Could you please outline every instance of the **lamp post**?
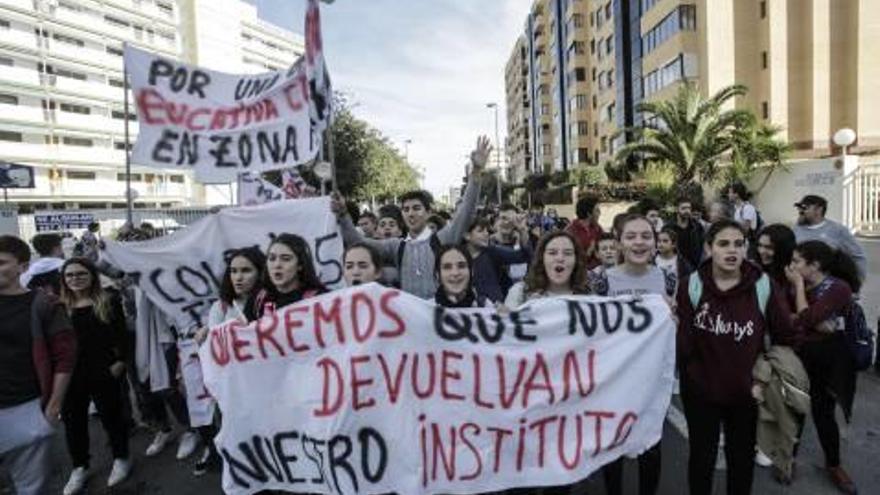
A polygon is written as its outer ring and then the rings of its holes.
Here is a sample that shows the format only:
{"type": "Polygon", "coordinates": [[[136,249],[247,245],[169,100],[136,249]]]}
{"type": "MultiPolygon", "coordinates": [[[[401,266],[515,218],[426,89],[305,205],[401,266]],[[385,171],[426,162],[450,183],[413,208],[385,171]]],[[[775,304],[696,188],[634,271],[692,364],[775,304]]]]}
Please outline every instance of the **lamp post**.
{"type": "Polygon", "coordinates": [[[412,139],[406,139],[404,140],[405,154],[405,159],[408,165],[409,162],[408,155],[409,146],[412,142],[412,139]]]}
{"type": "Polygon", "coordinates": [[[496,179],[496,190],[497,202],[500,208],[502,201],[501,181],[502,179],[501,160],[501,148],[499,136],[498,117],[498,104],[494,102],[486,103],[486,107],[494,110],[495,135],[496,171],[497,175],[496,179]]]}

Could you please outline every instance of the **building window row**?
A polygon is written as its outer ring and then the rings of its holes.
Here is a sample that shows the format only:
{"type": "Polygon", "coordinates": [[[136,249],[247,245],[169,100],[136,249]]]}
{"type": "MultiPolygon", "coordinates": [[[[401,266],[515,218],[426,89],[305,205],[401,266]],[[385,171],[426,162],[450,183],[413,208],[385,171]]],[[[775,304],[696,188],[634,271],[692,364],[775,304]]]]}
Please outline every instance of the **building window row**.
{"type": "Polygon", "coordinates": [[[641,13],[644,14],[646,13],[654,7],[654,5],[661,1],[662,0],[641,0],[641,13]]]}
{"type": "Polygon", "coordinates": [[[643,87],[644,95],[648,96],[680,80],[690,78],[697,77],[697,61],[695,55],[685,54],[680,54],[671,61],[666,64],[662,67],[647,74],[643,79],[643,87]]]}
{"type": "Polygon", "coordinates": [[[10,22],[4,19],[0,19],[0,29],[10,29],[10,22]]]}
{"type": "Polygon", "coordinates": [[[677,33],[681,31],[695,31],[697,27],[696,5],[680,5],[643,36],[642,47],[645,55],[651,52],[677,33]]]}

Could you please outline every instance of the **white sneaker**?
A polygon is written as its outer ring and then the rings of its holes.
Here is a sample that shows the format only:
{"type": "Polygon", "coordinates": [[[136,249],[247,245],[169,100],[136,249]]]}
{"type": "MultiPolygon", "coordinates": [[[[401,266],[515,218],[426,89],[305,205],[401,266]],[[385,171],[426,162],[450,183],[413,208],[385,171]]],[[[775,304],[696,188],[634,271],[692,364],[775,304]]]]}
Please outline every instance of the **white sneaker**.
{"type": "Polygon", "coordinates": [[[198,435],[190,431],[186,431],[181,436],[176,458],[180,460],[187,458],[195,452],[200,443],[198,435]]]}
{"type": "Polygon", "coordinates": [[[759,449],[756,451],[755,460],[754,458],[756,464],[762,467],[769,467],[773,465],[773,461],[759,449]]]}
{"type": "Polygon", "coordinates": [[[145,455],[149,457],[155,456],[164,450],[165,447],[171,439],[172,435],[172,432],[168,432],[160,431],[155,436],[153,440],[146,450],[145,455]]]}
{"type": "Polygon", "coordinates": [[[74,495],[82,491],[85,486],[88,476],[88,472],[86,468],[82,467],[77,467],[72,471],[69,479],[63,490],[63,495],[74,495]]]}
{"type": "Polygon", "coordinates": [[[112,487],[124,481],[129,475],[132,469],[132,462],[126,459],[115,459],[112,468],[110,475],[107,482],[107,487],[112,487]]]}

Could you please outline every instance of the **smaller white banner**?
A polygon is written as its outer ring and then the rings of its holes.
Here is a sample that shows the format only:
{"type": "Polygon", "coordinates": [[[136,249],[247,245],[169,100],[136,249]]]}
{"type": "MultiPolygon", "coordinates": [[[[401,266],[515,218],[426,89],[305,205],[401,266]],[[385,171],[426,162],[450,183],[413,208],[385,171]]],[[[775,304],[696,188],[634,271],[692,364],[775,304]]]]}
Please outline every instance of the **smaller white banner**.
{"type": "Polygon", "coordinates": [[[181,372],[186,393],[186,398],[191,426],[198,427],[212,424],[216,405],[214,400],[204,386],[201,363],[198,352],[200,346],[192,339],[184,339],[177,342],[181,372]]]}

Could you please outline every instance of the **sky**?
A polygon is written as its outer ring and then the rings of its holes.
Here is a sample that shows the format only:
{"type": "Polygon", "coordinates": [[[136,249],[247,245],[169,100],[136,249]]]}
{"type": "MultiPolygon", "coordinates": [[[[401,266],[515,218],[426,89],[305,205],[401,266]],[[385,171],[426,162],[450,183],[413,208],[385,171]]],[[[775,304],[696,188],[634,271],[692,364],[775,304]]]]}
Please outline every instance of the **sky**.
{"type": "MultiPolygon", "coordinates": [[[[425,171],[424,187],[439,196],[448,193],[449,187],[460,185],[468,155],[481,133],[495,140],[495,112],[485,105],[490,102],[498,102],[499,133],[502,143],[506,134],[504,68],[518,35],[522,33],[530,0],[336,0],[332,5],[322,4],[322,24],[326,57],[335,90],[345,92],[357,116],[377,127],[403,152],[407,138],[412,141],[408,148],[410,161],[425,171]]],[[[302,34],[306,0],[248,0],[257,5],[260,18],[302,34]]]]}

